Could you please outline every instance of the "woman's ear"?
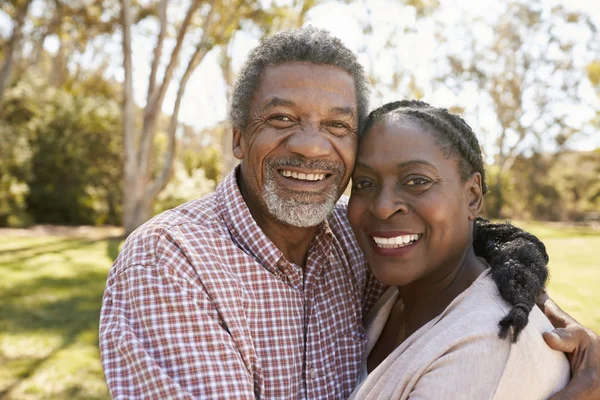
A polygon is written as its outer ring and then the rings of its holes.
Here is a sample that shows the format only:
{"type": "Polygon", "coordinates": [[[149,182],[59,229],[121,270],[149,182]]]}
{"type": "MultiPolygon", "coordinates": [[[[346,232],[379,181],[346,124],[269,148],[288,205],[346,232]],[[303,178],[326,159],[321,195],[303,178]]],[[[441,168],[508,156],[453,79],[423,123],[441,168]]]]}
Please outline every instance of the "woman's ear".
{"type": "Polygon", "coordinates": [[[233,130],[233,134],[232,147],[233,154],[237,159],[241,160],[244,158],[245,150],[244,152],[245,145],[242,136],[242,131],[239,129],[234,128],[233,130]]]}
{"type": "Polygon", "coordinates": [[[482,182],[482,178],[480,172],[474,172],[471,176],[467,182],[466,186],[468,193],[469,205],[468,203],[469,211],[469,220],[474,220],[479,214],[481,210],[482,206],[483,197],[482,182]]]}

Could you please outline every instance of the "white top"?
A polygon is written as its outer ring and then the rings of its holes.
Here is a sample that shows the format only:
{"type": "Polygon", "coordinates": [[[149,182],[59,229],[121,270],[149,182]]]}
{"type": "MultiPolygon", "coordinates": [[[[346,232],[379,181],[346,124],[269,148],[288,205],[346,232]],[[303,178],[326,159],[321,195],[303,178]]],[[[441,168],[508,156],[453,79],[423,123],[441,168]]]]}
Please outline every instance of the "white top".
{"type": "Polygon", "coordinates": [[[366,324],[368,336],[367,350],[362,363],[361,382],[351,395],[351,399],[511,399],[545,399],[566,386],[570,378],[570,369],[565,355],[548,347],[542,338],[542,332],[551,330],[552,326],[538,307],[534,307],[529,316],[529,322],[520,335],[517,344],[498,337],[499,328],[498,323],[510,310],[509,304],[502,299],[488,269],[481,274],[473,284],[456,298],[442,313],[415,332],[399,346],[370,374],[366,377],[366,359],[381,333],[398,295],[396,287],[389,288],[367,316],[366,324]]]}

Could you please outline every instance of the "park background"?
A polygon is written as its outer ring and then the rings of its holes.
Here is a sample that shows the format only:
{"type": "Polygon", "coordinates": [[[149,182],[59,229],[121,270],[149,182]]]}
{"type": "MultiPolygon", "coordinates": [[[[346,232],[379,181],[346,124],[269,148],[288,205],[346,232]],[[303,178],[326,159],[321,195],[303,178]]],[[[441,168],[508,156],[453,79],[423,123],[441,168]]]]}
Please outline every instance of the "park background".
{"type": "Polygon", "coordinates": [[[231,85],[249,50],[265,36],[281,30],[310,24],[330,30],[358,55],[373,84],[372,107],[397,99],[417,98],[462,114],[475,130],[484,148],[490,191],[485,200],[485,217],[511,220],[543,238],[550,255],[550,293],[570,314],[600,333],[600,227],[600,2],[581,0],[505,0],[501,1],[447,0],[248,1],[244,0],[0,0],[0,277],[0,399],[108,399],[98,353],[98,314],[107,273],[125,235],[152,215],[213,191],[216,185],[234,166],[226,115],[231,85]]]}

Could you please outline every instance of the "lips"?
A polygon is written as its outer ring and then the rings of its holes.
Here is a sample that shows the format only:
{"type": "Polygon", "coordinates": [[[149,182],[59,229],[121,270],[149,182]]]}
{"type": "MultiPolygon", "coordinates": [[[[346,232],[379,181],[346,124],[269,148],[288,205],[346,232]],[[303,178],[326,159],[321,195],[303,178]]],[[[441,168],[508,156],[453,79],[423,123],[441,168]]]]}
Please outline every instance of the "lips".
{"type": "Polygon", "coordinates": [[[342,164],[324,160],[308,159],[293,157],[295,158],[282,158],[267,161],[267,178],[273,179],[282,188],[296,192],[302,192],[315,194],[320,193],[324,194],[334,190],[339,190],[338,187],[345,169],[342,164]]]}
{"type": "Polygon", "coordinates": [[[287,178],[291,178],[300,180],[311,181],[320,181],[324,179],[328,175],[324,173],[320,173],[308,172],[306,173],[283,169],[278,171],[281,175],[287,178]]]}
{"type": "Polygon", "coordinates": [[[385,248],[389,248],[402,247],[415,242],[419,239],[419,234],[408,234],[406,235],[400,235],[392,237],[383,237],[373,236],[372,238],[375,243],[380,247],[385,248]]]}
{"type": "Polygon", "coordinates": [[[372,232],[367,234],[372,247],[375,253],[382,256],[401,256],[407,254],[418,245],[423,235],[415,232],[401,232],[398,231],[394,232],[372,232]]]}

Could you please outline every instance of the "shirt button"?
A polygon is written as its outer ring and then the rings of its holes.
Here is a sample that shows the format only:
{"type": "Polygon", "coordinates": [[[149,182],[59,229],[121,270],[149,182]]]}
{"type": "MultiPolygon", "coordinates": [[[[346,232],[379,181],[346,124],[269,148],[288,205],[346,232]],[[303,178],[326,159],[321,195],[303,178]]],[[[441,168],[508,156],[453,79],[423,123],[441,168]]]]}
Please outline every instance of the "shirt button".
{"type": "Polygon", "coordinates": [[[316,373],[314,368],[311,368],[310,373],[311,380],[312,379],[314,380],[316,377],[316,373]]]}

